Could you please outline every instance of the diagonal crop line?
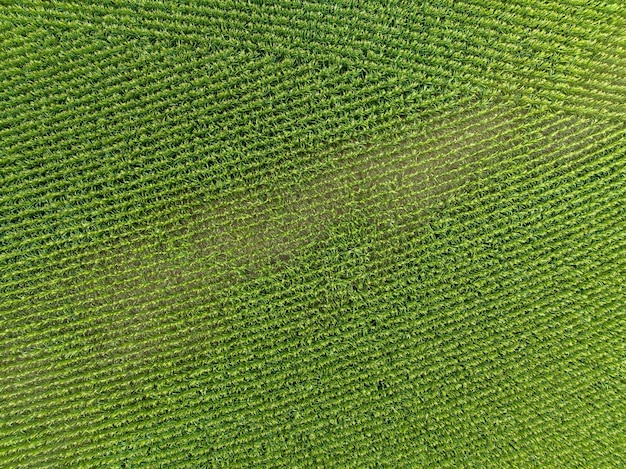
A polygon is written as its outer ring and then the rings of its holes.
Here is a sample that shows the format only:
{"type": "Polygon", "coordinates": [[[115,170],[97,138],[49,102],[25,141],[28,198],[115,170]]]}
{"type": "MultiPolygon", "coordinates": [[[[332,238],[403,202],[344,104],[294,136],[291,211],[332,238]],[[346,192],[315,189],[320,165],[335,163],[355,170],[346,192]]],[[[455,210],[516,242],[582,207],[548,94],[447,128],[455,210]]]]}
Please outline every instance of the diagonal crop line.
{"type": "MultiPolygon", "coordinates": [[[[171,219],[171,224],[175,225],[178,224],[178,219],[173,219],[172,221],[171,219]]],[[[375,150],[371,153],[374,154],[375,154],[377,150],[375,150]]],[[[430,141],[426,141],[425,144],[428,144],[429,142],[430,141]]],[[[201,224],[203,221],[203,220],[199,220],[201,224]]],[[[361,163],[361,160],[358,161],[361,163]]]]}

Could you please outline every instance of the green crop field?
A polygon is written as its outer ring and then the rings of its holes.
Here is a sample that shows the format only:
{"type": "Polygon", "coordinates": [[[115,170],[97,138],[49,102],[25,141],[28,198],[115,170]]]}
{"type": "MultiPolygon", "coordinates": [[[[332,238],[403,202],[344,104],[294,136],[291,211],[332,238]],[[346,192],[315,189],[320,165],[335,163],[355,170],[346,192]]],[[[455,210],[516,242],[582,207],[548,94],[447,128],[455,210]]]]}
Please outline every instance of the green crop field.
{"type": "Polygon", "coordinates": [[[0,468],[90,467],[493,467],[626,468],[626,3],[622,0],[277,0],[175,0],[0,1],[0,468]]]}

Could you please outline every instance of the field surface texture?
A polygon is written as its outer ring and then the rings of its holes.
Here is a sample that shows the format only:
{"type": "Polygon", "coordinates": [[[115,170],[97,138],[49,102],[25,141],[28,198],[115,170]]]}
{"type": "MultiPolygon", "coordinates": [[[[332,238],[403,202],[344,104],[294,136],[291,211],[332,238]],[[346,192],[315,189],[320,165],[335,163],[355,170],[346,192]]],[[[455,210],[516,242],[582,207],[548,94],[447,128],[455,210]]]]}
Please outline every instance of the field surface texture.
{"type": "Polygon", "coordinates": [[[166,0],[0,1],[0,467],[478,467],[626,467],[626,3],[621,0],[530,0],[322,1],[166,0]]]}

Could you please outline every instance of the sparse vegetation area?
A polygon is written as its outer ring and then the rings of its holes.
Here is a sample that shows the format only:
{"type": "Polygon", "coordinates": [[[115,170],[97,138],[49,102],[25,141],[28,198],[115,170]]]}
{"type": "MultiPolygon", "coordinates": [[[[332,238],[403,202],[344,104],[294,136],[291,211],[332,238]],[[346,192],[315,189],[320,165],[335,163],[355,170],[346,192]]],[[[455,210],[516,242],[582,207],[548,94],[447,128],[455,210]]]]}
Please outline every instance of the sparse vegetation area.
{"type": "Polygon", "coordinates": [[[621,1],[531,0],[274,2],[111,0],[103,1],[0,1],[0,467],[624,467],[626,463],[626,290],[626,7],[621,1]]]}

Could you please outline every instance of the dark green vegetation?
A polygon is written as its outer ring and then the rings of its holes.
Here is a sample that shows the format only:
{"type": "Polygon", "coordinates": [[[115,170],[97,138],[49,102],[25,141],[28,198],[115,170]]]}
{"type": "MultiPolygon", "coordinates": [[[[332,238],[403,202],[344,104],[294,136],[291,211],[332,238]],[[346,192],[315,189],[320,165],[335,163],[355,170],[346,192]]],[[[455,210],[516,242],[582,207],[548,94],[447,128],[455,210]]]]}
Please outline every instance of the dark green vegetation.
{"type": "Polygon", "coordinates": [[[211,1],[183,2],[126,0],[89,2],[0,1],[0,466],[222,467],[417,467],[625,467],[626,456],[626,5],[621,1],[538,0],[270,2],[211,1]]]}

